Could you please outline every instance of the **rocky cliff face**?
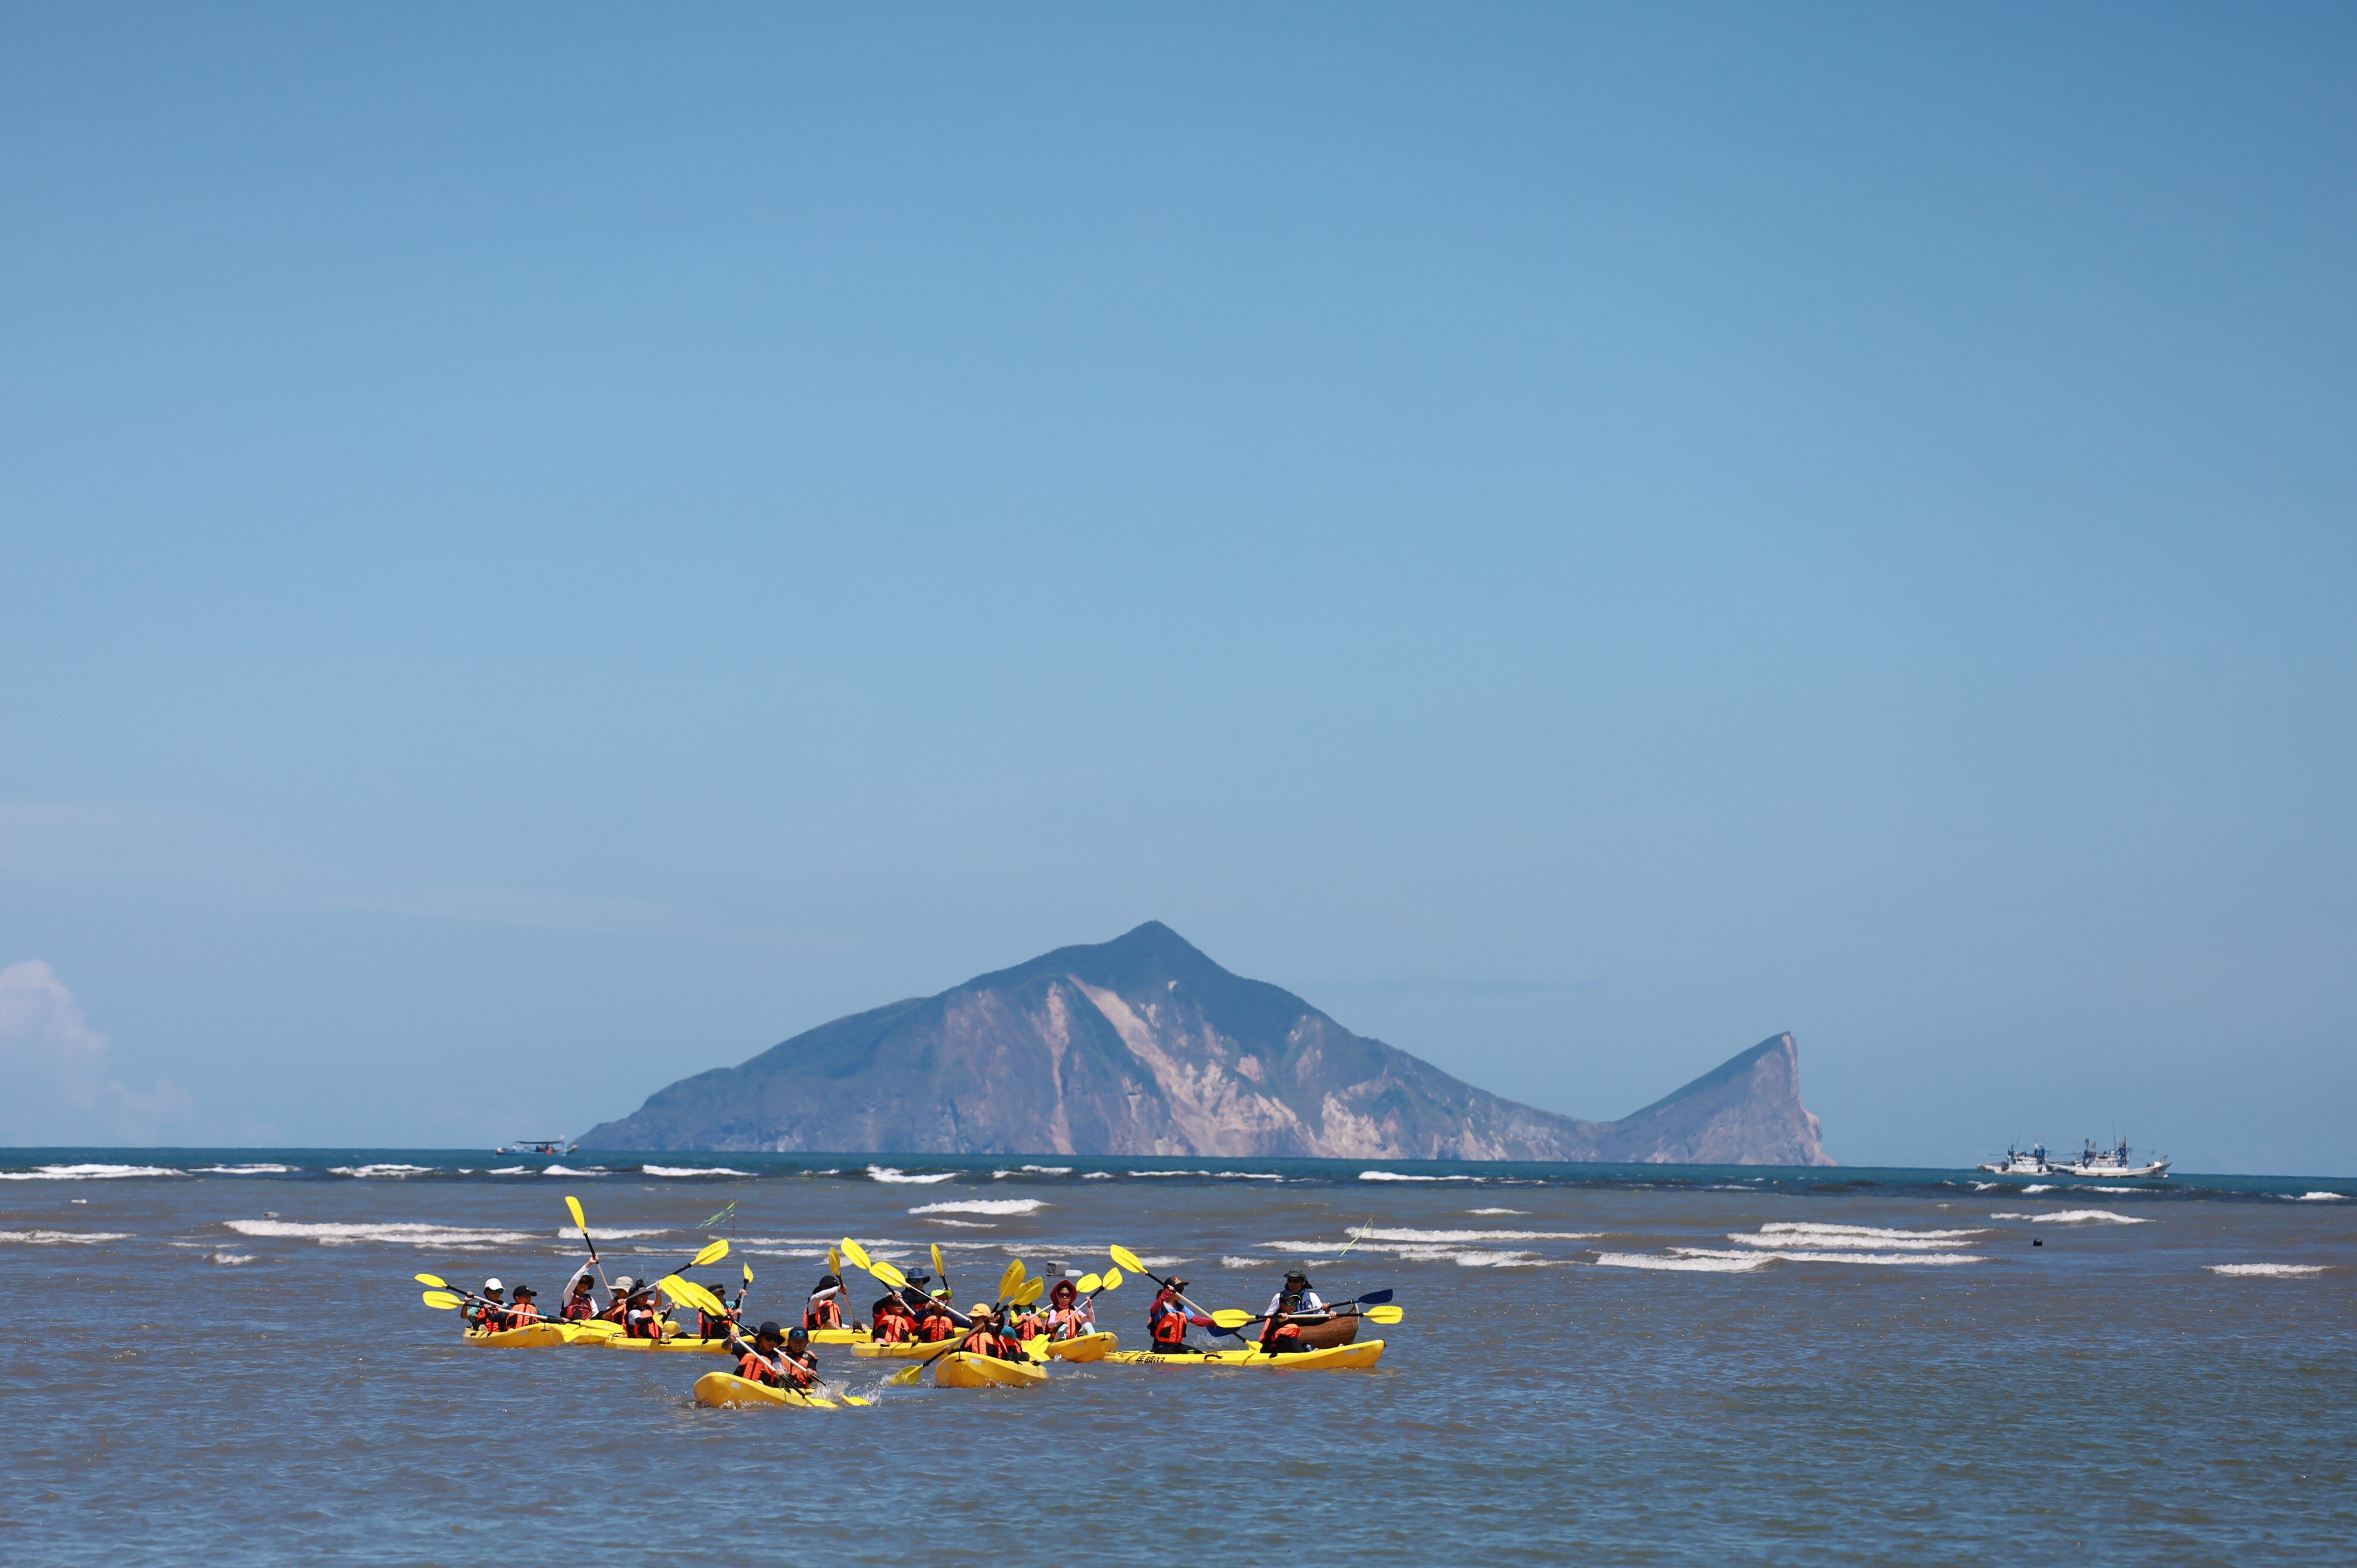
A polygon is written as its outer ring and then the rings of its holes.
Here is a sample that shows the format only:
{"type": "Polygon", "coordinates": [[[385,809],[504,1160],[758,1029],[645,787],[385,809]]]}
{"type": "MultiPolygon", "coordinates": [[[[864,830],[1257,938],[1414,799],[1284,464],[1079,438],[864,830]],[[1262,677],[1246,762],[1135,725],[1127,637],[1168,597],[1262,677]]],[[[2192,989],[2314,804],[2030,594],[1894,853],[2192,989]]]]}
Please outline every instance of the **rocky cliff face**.
{"type": "Polygon", "coordinates": [[[1133,1155],[1827,1165],[1816,1120],[1800,1102],[1793,1036],[1772,1037],[1625,1121],[1600,1124],[1556,1115],[1488,1094],[1382,1042],[1356,1036],[1288,992],[1232,975],[1157,921],[1106,944],[1065,948],[927,999],[904,1001],[818,1026],[738,1066],[690,1077],[654,1094],[638,1112],[585,1133],[583,1147],[624,1150],[747,1150],[879,1153],[1133,1155]]]}

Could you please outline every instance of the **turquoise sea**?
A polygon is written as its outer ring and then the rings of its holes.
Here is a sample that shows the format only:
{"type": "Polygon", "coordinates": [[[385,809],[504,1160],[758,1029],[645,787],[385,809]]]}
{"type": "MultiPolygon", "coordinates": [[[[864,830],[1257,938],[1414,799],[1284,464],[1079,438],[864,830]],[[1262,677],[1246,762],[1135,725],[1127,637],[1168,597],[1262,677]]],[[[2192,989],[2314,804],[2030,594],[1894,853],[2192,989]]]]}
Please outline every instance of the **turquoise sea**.
{"type": "MultiPolygon", "coordinates": [[[[2357,1561],[2357,1181],[2179,1176],[2162,1183],[1998,1182],[1954,1171],[708,1155],[515,1159],[474,1151],[0,1150],[0,1277],[20,1325],[0,1346],[0,1552],[37,1564],[542,1562],[1268,1563],[2317,1563],[2357,1561]],[[1017,1256],[1035,1273],[1101,1271],[1114,1243],[1189,1276],[1204,1305],[1260,1306],[1290,1263],[1331,1298],[1390,1287],[1405,1312],[1376,1369],[1340,1374],[1062,1365],[1036,1391],[882,1390],[878,1364],[823,1351],[825,1369],[877,1402],[858,1411],[705,1411],[687,1397],[705,1357],[469,1348],[411,1275],[557,1285],[583,1255],[561,1198],[580,1197],[611,1269],[661,1273],[718,1235],[756,1274],[750,1314],[789,1317],[843,1236],[907,1263],[941,1246],[962,1300],[1017,1256]]],[[[1137,1281],[1100,1302],[1106,1325],[1139,1345],[1151,1285],[1137,1281]]]]}

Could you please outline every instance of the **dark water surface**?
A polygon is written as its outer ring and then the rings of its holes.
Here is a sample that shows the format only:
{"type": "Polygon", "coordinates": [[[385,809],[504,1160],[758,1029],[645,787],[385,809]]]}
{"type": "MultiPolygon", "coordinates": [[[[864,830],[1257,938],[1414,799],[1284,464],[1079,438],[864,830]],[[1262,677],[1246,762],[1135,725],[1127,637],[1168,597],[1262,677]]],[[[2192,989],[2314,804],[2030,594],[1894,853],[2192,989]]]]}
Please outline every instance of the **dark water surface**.
{"type": "MultiPolygon", "coordinates": [[[[1984,1184],[1954,1172],[1384,1165],[1305,1162],[918,1160],[721,1155],[510,1160],[449,1153],[0,1150],[0,1277],[20,1327],[0,1343],[0,1552],[22,1563],[570,1561],[1550,1563],[2357,1563],[2357,1182],[2190,1176],[2164,1184],[1984,1184]],[[788,1317],[842,1235],[903,1261],[942,1243],[963,1300],[981,1293],[1008,1258],[1097,1271],[1114,1242],[1184,1269],[1206,1305],[1260,1305],[1293,1261],[1330,1297],[1388,1285],[1407,1311],[1378,1369],[1329,1374],[1060,1365],[1038,1391],[877,1390],[880,1365],[823,1350],[823,1365],[879,1400],[871,1410],[706,1412],[687,1392],[717,1358],[463,1347],[453,1316],[422,1306],[414,1272],[556,1287],[578,1258],[560,1198],[577,1194],[617,1266],[660,1273],[718,1233],[757,1271],[753,1314],[788,1317]]],[[[1102,1300],[1106,1325],[1143,1345],[1143,1281],[1102,1300]]]]}

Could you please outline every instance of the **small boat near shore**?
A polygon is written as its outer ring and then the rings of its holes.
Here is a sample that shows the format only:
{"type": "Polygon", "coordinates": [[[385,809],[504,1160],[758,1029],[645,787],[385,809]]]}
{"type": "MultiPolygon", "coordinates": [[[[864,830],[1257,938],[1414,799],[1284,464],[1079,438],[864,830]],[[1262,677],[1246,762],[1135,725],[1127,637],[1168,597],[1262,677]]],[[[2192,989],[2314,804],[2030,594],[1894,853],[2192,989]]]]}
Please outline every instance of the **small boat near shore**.
{"type": "Polygon", "coordinates": [[[2061,1174],[2082,1178],[2129,1179],[2156,1179],[2168,1177],[2171,1161],[2163,1156],[2137,1165],[2132,1159],[2128,1144],[2123,1138],[2114,1148],[2098,1150],[2090,1139],[2086,1141],[2083,1152],[2077,1159],[2057,1168],[2061,1174]]]}
{"type": "Polygon", "coordinates": [[[2049,1160],[2042,1142],[2038,1142],[2028,1152],[2018,1151],[2010,1144],[2003,1160],[1980,1164],[1977,1168],[1984,1173],[2000,1176],[2034,1177],[2061,1174],[2062,1168],[2049,1160]]]}

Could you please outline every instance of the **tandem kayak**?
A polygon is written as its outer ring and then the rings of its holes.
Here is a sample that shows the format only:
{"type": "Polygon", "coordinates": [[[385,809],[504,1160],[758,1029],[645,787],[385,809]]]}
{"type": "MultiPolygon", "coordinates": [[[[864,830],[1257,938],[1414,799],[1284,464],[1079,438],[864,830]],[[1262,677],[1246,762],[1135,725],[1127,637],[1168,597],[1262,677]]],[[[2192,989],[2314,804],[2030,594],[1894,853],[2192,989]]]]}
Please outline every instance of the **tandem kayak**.
{"type": "Polygon", "coordinates": [[[1024,1388],[1036,1387],[1048,1380],[1045,1369],[1035,1364],[1012,1362],[961,1351],[952,1351],[932,1364],[933,1378],[942,1387],[974,1388],[995,1386],[1024,1388]]]}
{"type": "Polygon", "coordinates": [[[1224,1350],[1200,1354],[1167,1354],[1151,1351],[1113,1351],[1102,1359],[1108,1363],[1140,1365],[1256,1367],[1276,1370],[1345,1369],[1374,1366],[1381,1359],[1385,1342],[1380,1339],[1270,1357],[1256,1348],[1236,1350],[1224,1350]]]}
{"type": "Polygon", "coordinates": [[[940,1341],[914,1341],[879,1345],[871,1341],[855,1344],[852,1352],[855,1359],[920,1359],[942,1352],[963,1337],[940,1341]]]}
{"type": "Polygon", "coordinates": [[[468,1331],[462,1336],[465,1343],[490,1348],[550,1348],[586,1341],[568,1326],[553,1322],[539,1322],[516,1328],[490,1332],[468,1331]]]}
{"type": "Polygon", "coordinates": [[[633,1338],[623,1336],[609,1336],[597,1342],[612,1348],[647,1352],[699,1352],[726,1353],[729,1341],[725,1338],[708,1339],[693,1336],[681,1336],[659,1339],[633,1338]]]}
{"type": "Polygon", "coordinates": [[[813,1408],[836,1408],[835,1402],[813,1394],[762,1384],[726,1372],[710,1372],[698,1380],[693,1391],[697,1404],[716,1408],[767,1405],[813,1408]]]}

